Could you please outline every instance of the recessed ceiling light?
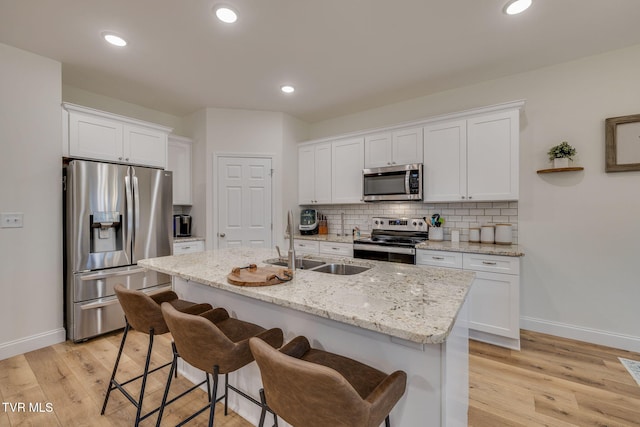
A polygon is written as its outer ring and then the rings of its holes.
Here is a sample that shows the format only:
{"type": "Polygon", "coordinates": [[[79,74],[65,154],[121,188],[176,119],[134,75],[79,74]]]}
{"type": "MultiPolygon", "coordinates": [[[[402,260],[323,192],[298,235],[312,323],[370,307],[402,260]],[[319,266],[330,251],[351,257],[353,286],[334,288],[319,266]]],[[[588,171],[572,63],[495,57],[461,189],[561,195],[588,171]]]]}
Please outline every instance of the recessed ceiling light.
{"type": "Polygon", "coordinates": [[[284,85],[282,86],[281,87],[281,91],[285,93],[292,93],[296,90],[295,89],[293,86],[289,85],[284,85]]]}
{"type": "Polygon", "coordinates": [[[105,33],[102,33],[103,38],[109,43],[115,46],[122,47],[126,46],[128,42],[121,37],[115,34],[107,32],[103,32],[105,33]]]}
{"type": "Polygon", "coordinates": [[[236,11],[229,7],[220,5],[215,7],[215,14],[219,20],[225,23],[235,23],[238,18],[236,11]]]}
{"type": "Polygon", "coordinates": [[[503,10],[505,14],[512,15],[518,14],[528,9],[531,5],[533,0],[510,0],[505,6],[503,10]]]}

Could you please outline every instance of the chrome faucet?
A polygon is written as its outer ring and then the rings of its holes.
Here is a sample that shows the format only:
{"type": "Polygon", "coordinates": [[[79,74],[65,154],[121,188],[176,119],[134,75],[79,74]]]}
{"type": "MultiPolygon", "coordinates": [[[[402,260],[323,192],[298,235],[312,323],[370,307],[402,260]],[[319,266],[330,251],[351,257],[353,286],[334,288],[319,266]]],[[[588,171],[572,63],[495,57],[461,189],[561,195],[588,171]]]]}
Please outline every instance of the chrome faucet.
{"type": "Polygon", "coordinates": [[[287,220],[287,231],[289,235],[289,239],[288,264],[288,268],[295,272],[295,258],[294,241],[293,218],[293,214],[291,210],[289,210],[287,220]]]}

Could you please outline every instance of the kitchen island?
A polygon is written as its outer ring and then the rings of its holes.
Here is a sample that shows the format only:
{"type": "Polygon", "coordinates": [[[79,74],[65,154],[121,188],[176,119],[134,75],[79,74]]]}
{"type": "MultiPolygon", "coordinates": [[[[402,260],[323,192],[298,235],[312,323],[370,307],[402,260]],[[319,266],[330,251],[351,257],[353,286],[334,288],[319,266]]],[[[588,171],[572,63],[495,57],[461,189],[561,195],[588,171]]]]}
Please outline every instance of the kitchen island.
{"type": "MultiPolygon", "coordinates": [[[[370,261],[344,259],[339,261],[370,267],[367,271],[354,275],[342,276],[308,270],[296,270],[294,280],[279,285],[262,287],[242,287],[229,284],[226,277],[233,267],[242,267],[252,263],[263,265],[265,260],[277,258],[275,251],[268,249],[235,248],[144,260],[139,262],[139,266],[173,275],[176,291],[182,298],[224,307],[235,317],[256,323],[266,328],[281,327],[287,341],[298,335],[306,335],[313,346],[354,358],[384,371],[404,370],[408,375],[407,392],[391,413],[393,426],[466,426],[468,401],[468,335],[465,300],[475,275],[471,272],[370,261]]],[[[260,384],[259,371],[254,363],[229,376],[230,380],[256,397],[260,384]]],[[[230,407],[255,424],[260,416],[258,408],[230,394],[230,407]]],[[[185,366],[183,370],[188,378],[193,374],[193,370],[185,366]]]]}

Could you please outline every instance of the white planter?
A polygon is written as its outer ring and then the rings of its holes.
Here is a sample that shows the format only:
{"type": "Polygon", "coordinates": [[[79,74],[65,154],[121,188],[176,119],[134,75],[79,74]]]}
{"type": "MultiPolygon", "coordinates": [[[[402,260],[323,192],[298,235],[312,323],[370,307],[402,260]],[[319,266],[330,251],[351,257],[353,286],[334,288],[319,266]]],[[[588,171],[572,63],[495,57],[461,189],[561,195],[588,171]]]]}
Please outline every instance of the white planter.
{"type": "Polygon", "coordinates": [[[554,158],[553,163],[553,167],[556,168],[565,168],[569,167],[569,158],[554,158]]]}

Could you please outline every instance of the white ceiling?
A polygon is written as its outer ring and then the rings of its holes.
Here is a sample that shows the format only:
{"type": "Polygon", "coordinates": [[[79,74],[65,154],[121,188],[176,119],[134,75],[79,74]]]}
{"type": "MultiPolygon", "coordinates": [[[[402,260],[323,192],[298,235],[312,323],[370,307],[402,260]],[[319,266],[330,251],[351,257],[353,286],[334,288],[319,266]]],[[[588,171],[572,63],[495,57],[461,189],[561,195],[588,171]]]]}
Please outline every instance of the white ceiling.
{"type": "Polygon", "coordinates": [[[533,6],[522,15],[508,16],[501,12],[506,0],[222,0],[239,11],[239,21],[233,26],[216,21],[211,11],[217,0],[0,0],[0,42],[62,61],[64,84],[182,117],[205,106],[280,111],[314,122],[424,95],[640,43],[640,0],[534,0],[533,6]],[[107,29],[119,33],[130,42],[125,49],[106,45],[99,35],[107,29]],[[280,94],[279,87],[287,82],[298,88],[293,95],[280,94]]]}

